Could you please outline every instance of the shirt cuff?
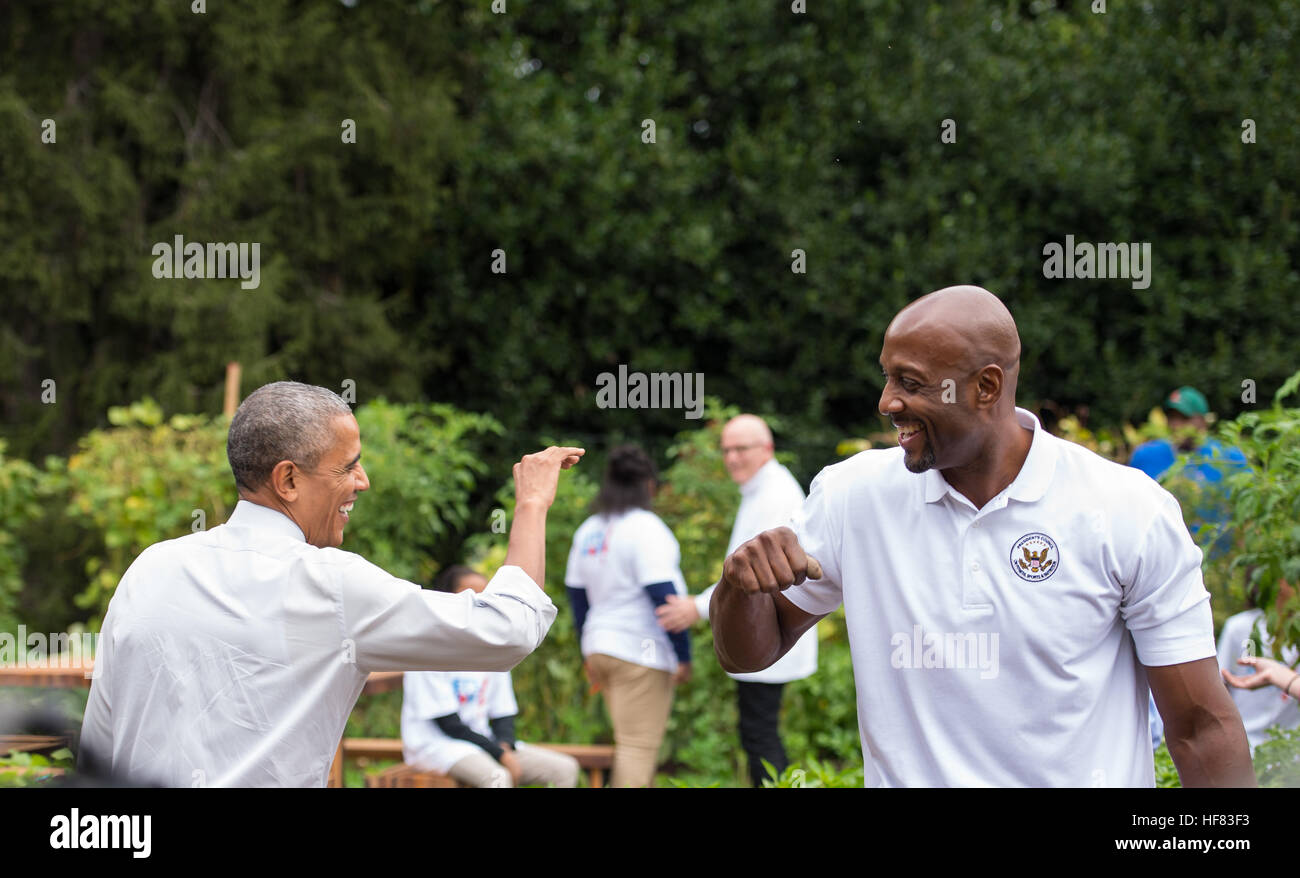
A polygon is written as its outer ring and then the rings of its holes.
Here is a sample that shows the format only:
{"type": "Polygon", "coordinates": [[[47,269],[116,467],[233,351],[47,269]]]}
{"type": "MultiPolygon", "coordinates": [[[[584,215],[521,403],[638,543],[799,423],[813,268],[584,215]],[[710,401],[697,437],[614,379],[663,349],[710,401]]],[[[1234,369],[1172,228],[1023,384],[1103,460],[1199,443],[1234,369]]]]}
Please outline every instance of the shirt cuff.
{"type": "Polygon", "coordinates": [[[704,621],[709,621],[709,609],[712,595],[716,586],[716,584],[692,598],[695,602],[698,614],[704,621]]]}
{"type": "Polygon", "coordinates": [[[513,565],[508,565],[500,567],[485,587],[484,591],[511,596],[539,610],[554,609],[553,603],[542,587],[533,581],[531,577],[520,567],[513,565]]]}
{"type": "Polygon", "coordinates": [[[1184,663],[1217,656],[1210,602],[1207,595],[1205,599],[1175,618],[1167,621],[1162,625],[1146,629],[1130,630],[1140,662],[1146,667],[1160,667],[1184,663]]]}

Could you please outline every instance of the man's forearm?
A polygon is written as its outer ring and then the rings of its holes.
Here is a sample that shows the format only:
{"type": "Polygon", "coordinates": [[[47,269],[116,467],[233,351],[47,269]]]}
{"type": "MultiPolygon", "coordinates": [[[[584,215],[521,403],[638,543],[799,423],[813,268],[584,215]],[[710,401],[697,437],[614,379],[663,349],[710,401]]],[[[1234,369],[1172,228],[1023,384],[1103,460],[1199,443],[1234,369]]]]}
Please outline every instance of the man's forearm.
{"type": "Polygon", "coordinates": [[[1251,759],[1249,746],[1241,721],[1233,707],[1230,715],[1222,710],[1204,712],[1189,732],[1185,734],[1166,725],[1166,736],[1170,752],[1184,787],[1257,787],[1257,780],[1251,759]]]}
{"type": "Polygon", "coordinates": [[[769,594],[748,595],[724,581],[715,588],[710,604],[710,615],[714,636],[715,651],[724,670],[730,673],[747,673],[765,669],[775,662],[784,652],[779,618],[773,596],[769,594]]]}
{"type": "Polygon", "coordinates": [[[547,507],[537,502],[516,506],[505,564],[520,567],[539,587],[544,589],[545,561],[545,539],[547,507]]]}

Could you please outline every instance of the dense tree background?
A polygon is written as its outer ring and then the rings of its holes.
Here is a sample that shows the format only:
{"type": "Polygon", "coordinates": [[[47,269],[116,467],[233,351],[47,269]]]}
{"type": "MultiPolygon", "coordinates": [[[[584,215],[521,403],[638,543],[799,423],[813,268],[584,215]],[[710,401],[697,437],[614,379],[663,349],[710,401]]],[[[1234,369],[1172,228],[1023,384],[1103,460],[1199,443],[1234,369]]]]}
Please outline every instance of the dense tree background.
{"type": "Polygon", "coordinates": [[[1141,417],[1172,385],[1195,383],[1224,416],[1240,410],[1241,381],[1256,380],[1263,400],[1291,371],[1300,310],[1296,272],[1300,7],[1293,3],[1113,2],[1099,15],[1084,2],[964,3],[809,0],[807,14],[792,14],[789,2],[740,3],[691,0],[509,0],[507,15],[492,15],[489,2],[210,0],[204,15],[177,1],[0,2],[0,275],[7,317],[0,326],[0,434],[19,457],[66,451],[114,406],[152,395],[167,412],[218,412],[225,361],[243,362],[245,390],[285,376],[337,388],[353,378],[359,399],[440,400],[499,418],[512,452],[543,433],[665,441],[684,426],[680,411],[603,411],[593,404],[596,374],[612,367],[703,372],[707,392],[744,408],[785,415],[785,441],[828,450],[837,438],[876,429],[879,342],[890,315],[911,298],[952,282],[983,283],[1009,302],[1024,337],[1021,401],[1089,407],[1094,423],[1141,417]],[[1041,247],[1070,233],[1083,241],[1150,241],[1155,265],[1149,290],[1124,280],[1045,280],[1041,247]],[[180,234],[188,241],[260,241],[261,288],[245,291],[233,280],[155,280],[150,247],[180,234]],[[58,404],[40,403],[41,379],[57,380],[58,404]],[[792,249],[807,251],[807,275],[790,272],[792,249]],[[490,272],[493,249],[507,252],[508,274],[490,272]],[[57,144],[41,143],[42,119],[56,120],[57,144]],[[957,122],[957,143],[939,142],[943,119],[957,122]],[[357,143],[340,141],[342,119],[356,120],[357,143]],[[642,143],[642,119],[656,121],[657,143],[642,143]],[[1244,118],[1256,122],[1258,143],[1242,144],[1244,118]]]}

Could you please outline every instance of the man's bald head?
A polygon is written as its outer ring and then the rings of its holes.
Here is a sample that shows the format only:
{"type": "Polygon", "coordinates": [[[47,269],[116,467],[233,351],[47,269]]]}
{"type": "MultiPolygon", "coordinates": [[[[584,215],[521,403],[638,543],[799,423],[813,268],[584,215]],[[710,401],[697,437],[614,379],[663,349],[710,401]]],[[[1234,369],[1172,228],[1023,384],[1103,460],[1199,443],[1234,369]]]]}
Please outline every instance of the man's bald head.
{"type": "Polygon", "coordinates": [[[1010,436],[1015,443],[1015,392],[1019,368],[1020,342],[1015,322],[1002,302],[989,291],[973,286],[955,286],[939,290],[914,301],[897,314],[885,332],[880,361],[887,380],[878,408],[898,429],[906,466],[914,472],[982,466],[981,459],[1000,459],[995,452],[998,443],[1010,436]]]}
{"type": "Polygon", "coordinates": [[[1015,321],[1006,306],[992,293],[978,286],[960,285],[943,288],[911,302],[897,314],[886,331],[886,338],[910,335],[924,339],[924,344],[931,345],[948,368],[957,368],[968,374],[990,364],[998,365],[1006,375],[1005,396],[1013,404],[1021,350],[1021,345],[1015,321]]]}
{"type": "Polygon", "coordinates": [[[770,429],[762,418],[751,414],[741,414],[729,420],[722,430],[721,447],[725,464],[731,477],[739,484],[744,484],[764,465],[774,456],[774,440],[770,429]]]}

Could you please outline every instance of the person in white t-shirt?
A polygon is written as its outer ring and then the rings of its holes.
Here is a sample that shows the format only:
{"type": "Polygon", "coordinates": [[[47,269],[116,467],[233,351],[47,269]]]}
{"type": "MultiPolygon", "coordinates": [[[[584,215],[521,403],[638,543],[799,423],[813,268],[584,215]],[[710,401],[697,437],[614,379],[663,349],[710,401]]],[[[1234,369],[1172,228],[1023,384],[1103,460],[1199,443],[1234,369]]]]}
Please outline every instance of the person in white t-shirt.
{"type": "Polygon", "coordinates": [[[658,625],[654,610],[672,594],[685,595],[686,587],[680,568],[680,548],[670,529],[649,509],[657,481],[655,467],[644,451],[632,444],[612,449],[596,505],[597,513],[583,522],[575,533],[565,577],[588,676],[595,690],[603,692],[613,728],[615,745],[611,782],[615,787],[646,787],[653,782],[659,750],[671,710],[673,688],[691,677],[689,633],[668,634],[658,625]]]}
{"type": "MultiPolygon", "coordinates": [[[[764,420],[749,413],[728,420],[721,433],[721,451],[730,477],[739,485],[742,497],[726,552],[733,552],[741,543],[768,529],[789,523],[804,501],[804,492],[788,469],[775,460],[772,432],[764,420]]],[[[789,762],[778,731],[783,688],[786,683],[808,677],[817,671],[817,631],[815,626],[805,633],[788,653],[769,668],[750,674],[731,674],[737,681],[738,727],[752,785],[759,788],[767,774],[762,762],[769,762],[780,776],[789,762]]],[[[708,620],[708,607],[716,584],[690,599],[672,595],[656,612],[662,625],[670,632],[686,630],[699,619],[708,620]]]]}
{"type": "Polygon", "coordinates": [[[506,561],[481,594],[440,595],[395,577],[341,546],[357,497],[371,486],[362,463],[360,430],[348,404],[330,389],[277,381],[250,393],[231,420],[227,452],[240,499],[226,524],[147,547],[123,574],[104,619],[80,739],[79,770],[118,781],[169,786],[325,786],[346,721],[371,671],[449,669],[509,670],[541,644],[557,612],[540,585],[544,578],[546,513],[554,499],[559,470],[579,461],[581,448],[552,448],[525,457],[513,467],[517,501],[506,561]]]}
{"type": "MultiPolygon", "coordinates": [[[[473,787],[514,787],[522,784],[570,788],[576,785],[580,765],[570,756],[542,747],[530,746],[515,739],[514,721],[518,711],[510,672],[437,671],[404,673],[401,724],[404,762],[424,770],[441,772],[473,787]]],[[[433,590],[453,594],[468,590],[481,594],[488,584],[487,578],[464,565],[452,565],[438,575],[433,590]]]]}
{"type": "MultiPolygon", "coordinates": [[[[1292,669],[1300,659],[1300,651],[1293,646],[1284,648],[1281,662],[1263,655],[1273,650],[1273,639],[1265,627],[1265,611],[1256,607],[1234,615],[1225,621],[1218,643],[1218,661],[1223,679],[1232,688],[1230,693],[1241,715],[1252,751],[1269,738],[1268,729],[1275,726],[1285,729],[1300,728],[1300,710],[1293,699],[1300,698],[1300,673],[1292,669]],[[1254,672],[1249,674],[1233,674],[1240,670],[1239,665],[1253,666],[1254,672]],[[1281,690],[1280,694],[1263,688],[1273,686],[1281,690]]],[[[1295,591],[1287,582],[1280,584],[1277,606],[1280,611],[1294,596],[1295,591]]]]}
{"type": "Polygon", "coordinates": [[[878,407],[897,427],[901,447],[862,452],[819,473],[793,528],[767,530],[729,555],[711,606],[716,651],[726,671],[753,671],[774,663],[817,620],[843,603],[852,652],[867,786],[1154,786],[1153,753],[1147,725],[1148,683],[1165,722],[1165,736],[1184,785],[1256,785],[1245,730],[1218,674],[1208,592],[1201,581],[1201,553],[1189,536],[1176,499],[1146,475],[1046,433],[1032,414],[1014,405],[1021,347],[1014,321],[1003,304],[985,289],[963,286],[936,291],[903,308],[886,330],[880,359],[886,380],[878,407]]]}

